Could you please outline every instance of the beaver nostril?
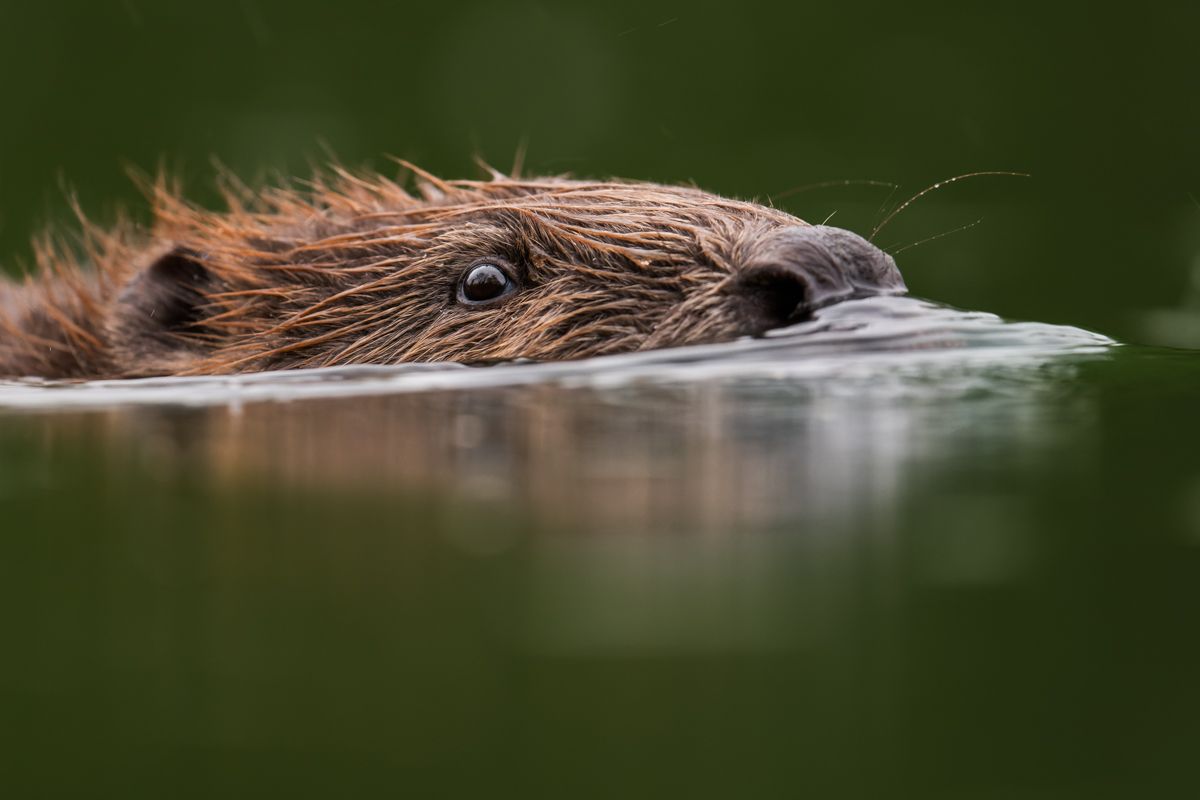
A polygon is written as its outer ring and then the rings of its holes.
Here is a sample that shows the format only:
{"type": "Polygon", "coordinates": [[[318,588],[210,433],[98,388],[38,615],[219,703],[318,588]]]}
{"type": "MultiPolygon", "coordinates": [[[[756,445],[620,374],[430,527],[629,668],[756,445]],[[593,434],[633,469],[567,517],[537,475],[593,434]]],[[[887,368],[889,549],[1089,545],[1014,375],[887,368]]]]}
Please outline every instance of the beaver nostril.
{"type": "Polygon", "coordinates": [[[853,232],[828,227],[796,225],[775,230],[753,240],[751,249],[732,287],[745,315],[748,332],[758,334],[775,327],[802,321],[814,310],[843,300],[874,295],[904,293],[905,285],[891,257],[853,232]]]}
{"type": "Polygon", "coordinates": [[[761,266],[745,271],[738,279],[735,292],[741,301],[748,322],[754,333],[759,333],[797,321],[807,309],[808,290],[802,271],[795,267],[782,264],[761,266]]]}

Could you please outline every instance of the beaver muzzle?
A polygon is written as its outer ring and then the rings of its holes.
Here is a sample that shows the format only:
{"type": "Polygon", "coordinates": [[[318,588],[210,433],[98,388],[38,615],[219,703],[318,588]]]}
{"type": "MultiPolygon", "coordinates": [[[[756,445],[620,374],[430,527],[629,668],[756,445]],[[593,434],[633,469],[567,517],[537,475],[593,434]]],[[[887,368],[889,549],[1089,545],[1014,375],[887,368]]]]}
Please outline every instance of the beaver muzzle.
{"type": "Polygon", "coordinates": [[[757,334],[806,319],[814,310],[845,300],[877,295],[906,293],[906,287],[892,257],[859,235],[842,229],[824,226],[789,226],[771,232],[749,250],[750,254],[731,284],[751,333],[757,334]]]}

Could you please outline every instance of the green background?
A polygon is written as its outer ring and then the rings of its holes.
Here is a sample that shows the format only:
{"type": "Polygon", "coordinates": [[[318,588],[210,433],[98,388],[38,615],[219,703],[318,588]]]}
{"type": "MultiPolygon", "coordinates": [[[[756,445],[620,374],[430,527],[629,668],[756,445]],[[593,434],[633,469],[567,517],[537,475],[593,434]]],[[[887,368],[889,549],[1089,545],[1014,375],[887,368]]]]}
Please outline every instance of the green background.
{"type": "Polygon", "coordinates": [[[529,170],[695,183],[715,192],[774,201],[799,215],[863,231],[873,228],[889,190],[863,185],[785,195],[790,189],[838,179],[899,183],[893,203],[941,179],[978,170],[1024,170],[1033,178],[980,178],[947,188],[905,211],[878,239],[885,246],[903,245],[983,219],[981,225],[904,253],[900,261],[914,294],[1021,318],[1083,325],[1126,339],[1161,343],[1187,336],[1150,330],[1141,312],[1185,303],[1200,242],[1200,183],[1200,12],[1194,4],[890,3],[535,3],[265,2],[150,3],[145,0],[91,0],[84,2],[6,3],[0,19],[0,63],[6,87],[0,137],[0,262],[15,267],[34,229],[66,220],[60,185],[76,187],[86,209],[104,220],[114,207],[143,208],[123,169],[167,167],[184,175],[191,195],[211,203],[210,157],[249,177],[304,173],[330,151],[349,164],[391,170],[386,154],[407,157],[444,176],[474,176],[476,154],[506,169],[524,142],[529,170]]]}

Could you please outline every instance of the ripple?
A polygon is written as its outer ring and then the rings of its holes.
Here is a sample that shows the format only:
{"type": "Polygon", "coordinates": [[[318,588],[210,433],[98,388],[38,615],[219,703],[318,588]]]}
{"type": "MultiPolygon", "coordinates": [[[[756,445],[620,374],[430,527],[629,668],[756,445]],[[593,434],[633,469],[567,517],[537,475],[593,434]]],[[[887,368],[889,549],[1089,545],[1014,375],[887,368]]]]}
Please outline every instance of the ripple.
{"type": "Polygon", "coordinates": [[[602,388],[650,384],[683,384],[753,380],[784,381],[833,381],[833,388],[856,394],[866,390],[885,396],[904,394],[936,377],[958,376],[979,366],[1034,365],[1065,356],[1102,353],[1117,343],[1104,336],[1073,327],[1003,320],[992,314],[959,310],[910,297],[878,297],[841,303],[822,310],[809,321],[771,332],[762,338],[551,363],[507,363],[482,368],[445,363],[376,366],[366,365],[266,372],[225,376],[176,377],[80,382],[29,380],[0,382],[0,409],[44,411],[94,409],[138,405],[194,407],[432,391],[472,390],[539,384],[602,388]]]}

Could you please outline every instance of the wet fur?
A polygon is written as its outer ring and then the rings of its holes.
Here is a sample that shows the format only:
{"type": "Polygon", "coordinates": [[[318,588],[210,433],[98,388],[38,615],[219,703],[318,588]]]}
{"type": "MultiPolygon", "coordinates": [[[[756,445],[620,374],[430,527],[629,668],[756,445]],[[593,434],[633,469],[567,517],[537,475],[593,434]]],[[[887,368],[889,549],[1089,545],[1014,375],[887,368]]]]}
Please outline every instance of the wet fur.
{"type": "Polygon", "coordinates": [[[500,175],[485,181],[445,181],[418,171],[414,192],[386,177],[334,171],[302,188],[294,186],[254,192],[228,176],[222,180],[225,210],[209,211],[188,203],[163,180],[150,187],[154,222],[147,231],[126,222],[105,230],[86,224],[81,246],[68,246],[47,237],[36,245],[36,271],[22,283],[0,281],[0,375],[89,378],[221,373],[345,364],[433,361],[485,362],[515,358],[564,359],[733,338],[748,332],[729,287],[756,242],[772,229],[805,224],[780,211],[687,188],[640,183],[511,178],[500,175]],[[453,301],[461,274],[478,261],[504,259],[519,276],[524,289],[494,306],[471,309],[453,301]]]}

